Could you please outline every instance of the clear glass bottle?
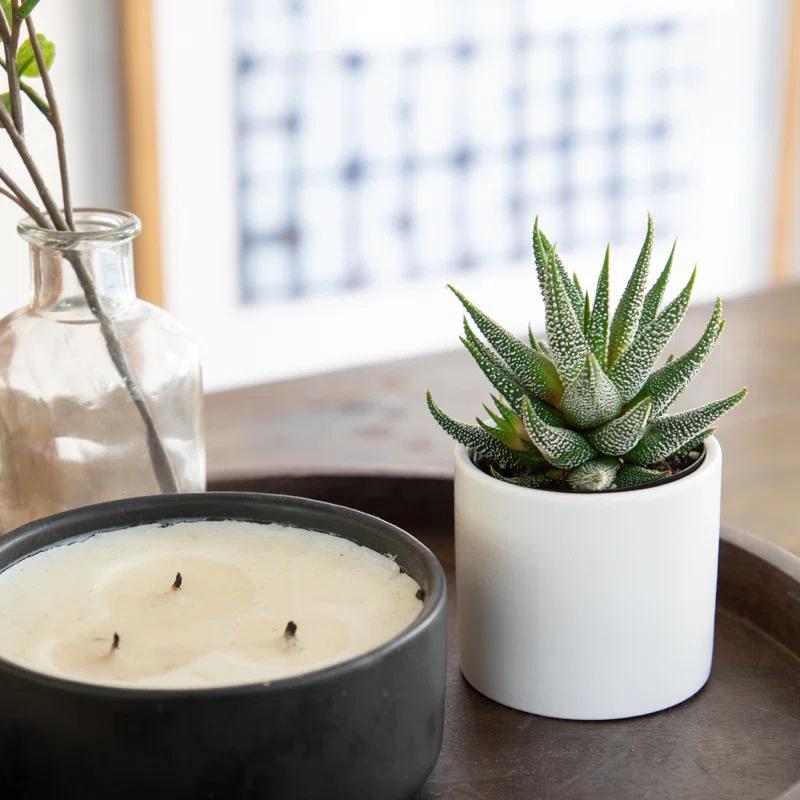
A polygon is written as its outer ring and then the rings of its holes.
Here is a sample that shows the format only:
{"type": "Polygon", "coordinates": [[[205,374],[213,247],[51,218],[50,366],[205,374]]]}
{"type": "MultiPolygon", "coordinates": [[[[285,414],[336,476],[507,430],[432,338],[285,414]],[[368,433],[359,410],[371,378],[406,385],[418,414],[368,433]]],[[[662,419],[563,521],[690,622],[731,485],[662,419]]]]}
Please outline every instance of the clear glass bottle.
{"type": "Polygon", "coordinates": [[[42,229],[27,219],[17,229],[30,248],[33,287],[30,304],[0,321],[0,534],[31,520],[69,508],[122,497],[173,491],[202,491],[205,487],[205,454],[202,409],[202,384],[198,353],[179,324],[168,313],[136,297],[133,270],[132,242],[142,227],[135,215],[118,211],[83,209],[75,211],[75,233],[42,229]]]}

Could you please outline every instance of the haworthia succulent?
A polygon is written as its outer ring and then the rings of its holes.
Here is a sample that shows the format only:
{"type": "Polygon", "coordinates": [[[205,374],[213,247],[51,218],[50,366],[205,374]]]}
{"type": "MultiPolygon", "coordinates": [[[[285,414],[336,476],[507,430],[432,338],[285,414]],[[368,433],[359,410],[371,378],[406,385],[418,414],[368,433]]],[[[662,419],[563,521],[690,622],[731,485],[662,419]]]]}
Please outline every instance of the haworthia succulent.
{"type": "Polygon", "coordinates": [[[430,392],[427,392],[427,400],[429,409],[433,417],[446,433],[458,442],[494,463],[504,466],[520,468],[528,467],[533,463],[538,463],[538,459],[532,459],[524,452],[514,451],[502,444],[499,440],[484,429],[476,425],[470,425],[455,420],[444,413],[434,402],[430,392]]]}
{"type": "Polygon", "coordinates": [[[649,397],[644,399],[632,407],[624,414],[585,434],[588,441],[600,452],[610,455],[621,456],[633,448],[643,435],[649,420],[651,412],[651,403],[649,397]]]}
{"type": "Polygon", "coordinates": [[[581,373],[566,387],[561,400],[561,409],[565,418],[570,424],[579,429],[593,428],[612,419],[618,415],[622,407],[622,399],[618,390],[603,370],[594,354],[587,353],[581,373]]]}
{"type": "Polygon", "coordinates": [[[566,481],[574,491],[602,491],[611,487],[614,481],[620,466],[619,460],[611,457],[600,457],[581,464],[568,472],[566,481]]]}
{"type": "Polygon", "coordinates": [[[516,376],[517,380],[528,392],[541,399],[556,403],[562,394],[562,386],[554,364],[544,354],[521,341],[478,308],[453,286],[448,286],[460,301],[483,335],[516,376]]]}
{"type": "MultiPolygon", "coordinates": [[[[555,264],[555,272],[568,297],[574,313],[578,320],[582,319],[583,305],[583,294],[570,278],[562,262],[557,253],[552,253],[555,264]]],[[[534,225],[534,253],[536,258],[536,239],[539,238],[539,245],[538,252],[544,259],[542,270],[546,275],[547,267],[547,262],[553,247],[539,227],[537,218],[534,225]]],[[[539,266],[537,262],[537,272],[539,272],[539,266]]]]}
{"type": "Polygon", "coordinates": [[[449,418],[428,398],[430,410],[439,425],[481,456],[481,466],[498,479],[527,487],[601,491],[612,486],[637,487],[691,464],[717,417],[740,402],[745,392],[682,414],[664,416],[664,412],[699,370],[725,325],[719,301],[700,340],[680,358],[670,356],[663,368],[649,372],[683,317],[690,297],[695,274],[674,300],[660,308],[674,263],[674,248],[654,284],[645,290],[653,236],[652,220],[648,218],[648,230],[635,267],[609,324],[609,248],[606,252],[593,303],[588,292],[583,292],[576,273],[570,278],[554,249],[535,224],[533,240],[537,272],[545,301],[546,341],[538,340],[529,326],[528,342],[519,340],[453,288],[480,333],[481,339],[465,318],[463,343],[501,396],[493,396],[494,406],[485,406],[486,416],[470,426],[449,418]]]}
{"type": "Polygon", "coordinates": [[[557,427],[549,424],[539,417],[529,399],[523,398],[523,422],[531,440],[538,450],[550,464],[557,467],[569,469],[577,466],[593,457],[596,452],[580,434],[570,429],[557,427]]]}
{"type": "Polygon", "coordinates": [[[722,400],[713,402],[701,407],[678,414],[662,417],[650,424],[639,442],[625,456],[625,461],[645,465],[657,463],[674,453],[700,434],[722,415],[740,402],[746,394],[746,388],[722,400]]]}
{"type": "Polygon", "coordinates": [[[652,218],[648,214],[648,219],[646,236],[634,269],[624,290],[611,322],[609,336],[608,366],[612,366],[629,345],[633,339],[639,326],[646,286],[653,241],[653,225],[652,218]]]}
{"type": "Polygon", "coordinates": [[[648,483],[668,476],[670,472],[666,471],[652,469],[632,464],[623,464],[620,468],[616,476],[614,486],[619,488],[636,486],[648,483]]]}
{"type": "Polygon", "coordinates": [[[649,324],[639,329],[632,343],[609,371],[609,377],[618,388],[625,403],[636,396],[645,383],[654,364],[682,320],[688,305],[697,271],[693,271],[689,281],[679,295],[649,324]]]}
{"type": "Polygon", "coordinates": [[[673,246],[665,266],[657,279],[651,288],[647,293],[644,299],[639,325],[642,327],[648,324],[657,316],[670,276],[676,245],[674,242],[673,246]]]}
{"type": "Polygon", "coordinates": [[[581,371],[588,348],[581,326],[570,304],[562,283],[557,274],[555,264],[555,252],[551,251],[548,264],[549,271],[546,275],[546,326],[548,341],[552,356],[561,381],[565,385],[575,379],[581,371]]]}
{"type": "Polygon", "coordinates": [[[717,298],[712,315],[697,343],[680,358],[668,360],[668,364],[651,374],[640,393],[651,396],[653,403],[653,416],[657,417],[672,404],[700,370],[720,335],[725,325],[721,301],[717,298]]]}
{"type": "Polygon", "coordinates": [[[587,339],[589,347],[601,365],[605,369],[607,365],[607,360],[609,317],[609,281],[610,259],[610,244],[606,249],[604,261],[597,283],[594,301],[591,312],[587,339]]]}

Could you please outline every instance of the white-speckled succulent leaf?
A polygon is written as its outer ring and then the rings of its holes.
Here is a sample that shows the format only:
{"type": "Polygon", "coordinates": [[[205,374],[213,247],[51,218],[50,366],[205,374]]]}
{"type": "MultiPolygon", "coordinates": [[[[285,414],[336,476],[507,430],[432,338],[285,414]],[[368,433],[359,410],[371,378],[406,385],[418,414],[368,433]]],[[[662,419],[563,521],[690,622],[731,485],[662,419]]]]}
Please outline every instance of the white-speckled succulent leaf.
{"type": "Polygon", "coordinates": [[[679,358],[668,361],[666,365],[650,375],[641,392],[652,397],[653,404],[653,417],[659,416],[671,405],[695,377],[703,365],[718,339],[725,325],[721,301],[717,299],[712,315],[701,337],[692,348],[679,358]]]}
{"type": "Polygon", "coordinates": [[[588,348],[581,325],[572,308],[561,281],[556,272],[554,257],[555,253],[551,251],[549,262],[549,276],[546,281],[545,309],[547,338],[552,357],[562,383],[566,386],[580,374],[588,348]]]}
{"type": "Polygon", "coordinates": [[[431,414],[444,431],[459,443],[498,465],[521,468],[530,466],[533,460],[524,452],[513,451],[486,430],[476,425],[471,425],[460,422],[450,417],[438,407],[433,400],[430,392],[427,392],[427,402],[431,414]]]}
{"type": "Polygon", "coordinates": [[[653,220],[648,214],[647,230],[645,240],[636,263],[611,321],[609,337],[608,365],[612,366],[632,342],[639,326],[646,286],[653,241],[653,220]]]}
{"type": "Polygon", "coordinates": [[[643,302],[642,312],[639,323],[640,327],[647,326],[657,315],[669,280],[676,246],[676,241],[673,246],[665,266],[657,279],[646,295],[643,302]]]}
{"type": "Polygon", "coordinates": [[[567,428],[562,428],[551,425],[546,422],[538,415],[529,399],[525,398],[523,402],[523,421],[531,441],[548,462],[554,466],[567,469],[573,468],[591,459],[596,453],[589,443],[577,432],[567,428]]]}
{"type": "Polygon", "coordinates": [[[627,462],[645,465],[657,463],[678,451],[700,434],[721,416],[740,402],[746,394],[746,388],[724,399],[710,403],[704,406],[681,413],[662,417],[651,423],[636,446],[624,456],[627,462]]]}
{"type": "Polygon", "coordinates": [[[605,369],[607,362],[609,315],[609,281],[610,259],[610,244],[606,249],[603,265],[597,283],[593,305],[591,310],[587,336],[587,341],[590,349],[594,354],[601,366],[605,369]]]}
{"type": "Polygon", "coordinates": [[[549,478],[544,473],[535,473],[527,475],[512,477],[505,476],[492,467],[490,467],[490,474],[496,479],[518,486],[528,488],[536,488],[544,486],[549,482],[549,478]]]}
{"type": "Polygon", "coordinates": [[[621,410],[623,403],[619,391],[603,370],[594,354],[588,353],[585,358],[584,365],[579,375],[565,389],[561,401],[561,409],[565,418],[570,424],[579,429],[594,428],[614,418],[621,410]]]}
{"type": "Polygon", "coordinates": [[[651,369],[682,320],[688,305],[696,275],[695,269],[687,284],[678,296],[649,324],[640,328],[630,346],[609,370],[609,377],[618,388],[625,403],[636,396],[647,380],[651,369]]]}
{"type": "Polygon", "coordinates": [[[587,439],[598,451],[608,455],[620,456],[631,450],[641,438],[644,433],[651,414],[651,403],[649,398],[645,397],[621,416],[595,429],[584,434],[587,439]]]}
{"type": "Polygon", "coordinates": [[[557,402],[562,392],[562,386],[554,364],[542,352],[527,345],[493,320],[478,308],[453,286],[448,286],[460,301],[480,331],[494,349],[506,363],[520,384],[528,393],[550,402],[557,402]]]}
{"type": "MultiPolygon", "coordinates": [[[[584,299],[583,294],[574,281],[569,276],[562,262],[557,253],[553,253],[552,257],[555,263],[555,273],[564,289],[577,320],[582,320],[584,299]]],[[[554,248],[539,227],[537,216],[534,226],[534,256],[537,266],[537,272],[547,272],[550,253],[554,248]],[[541,268],[538,260],[542,259],[541,268]]]]}
{"type": "Polygon", "coordinates": [[[569,471],[566,477],[567,482],[574,491],[602,491],[611,487],[621,464],[616,458],[602,457],[593,459],[569,471]]]}
{"type": "Polygon", "coordinates": [[[632,464],[623,464],[617,474],[614,486],[618,488],[637,486],[643,484],[666,477],[670,474],[666,471],[656,470],[632,464]]]}

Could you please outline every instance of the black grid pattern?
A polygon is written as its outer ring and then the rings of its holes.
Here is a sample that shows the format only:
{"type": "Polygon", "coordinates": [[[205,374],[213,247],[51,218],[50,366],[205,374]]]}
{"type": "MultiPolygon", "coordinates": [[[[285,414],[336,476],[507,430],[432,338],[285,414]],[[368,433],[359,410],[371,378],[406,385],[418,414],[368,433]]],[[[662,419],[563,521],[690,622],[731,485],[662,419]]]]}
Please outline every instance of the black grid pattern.
{"type": "Polygon", "coordinates": [[[510,16],[507,35],[499,37],[468,24],[464,7],[492,0],[454,0],[455,32],[440,44],[367,50],[349,48],[317,50],[307,44],[318,5],[300,0],[236,0],[236,102],[241,295],[244,303],[257,303],[392,284],[496,266],[528,257],[532,217],[539,212],[564,249],[580,246],[582,237],[601,236],[621,245],[640,236],[645,206],[669,230],[674,211],[691,178],[681,154],[679,101],[697,81],[693,66],[679,61],[685,29],[677,20],[657,19],[645,24],[616,24],[604,30],[538,31],[530,27],[531,2],[516,0],[495,7],[510,16]]]}

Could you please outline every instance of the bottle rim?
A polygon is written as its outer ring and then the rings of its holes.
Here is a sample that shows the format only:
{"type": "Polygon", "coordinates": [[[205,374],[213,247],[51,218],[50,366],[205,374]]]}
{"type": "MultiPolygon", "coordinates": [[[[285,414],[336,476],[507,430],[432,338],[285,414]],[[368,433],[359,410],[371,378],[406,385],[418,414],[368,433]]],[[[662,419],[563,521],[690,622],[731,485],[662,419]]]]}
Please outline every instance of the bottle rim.
{"type": "Polygon", "coordinates": [[[141,221],[135,214],[124,210],[88,207],[80,207],[73,210],[73,217],[76,229],[64,231],[40,226],[32,218],[28,217],[20,221],[17,226],[17,231],[23,240],[33,245],[58,249],[69,249],[93,244],[123,243],[133,240],[141,231],[141,221]]]}

